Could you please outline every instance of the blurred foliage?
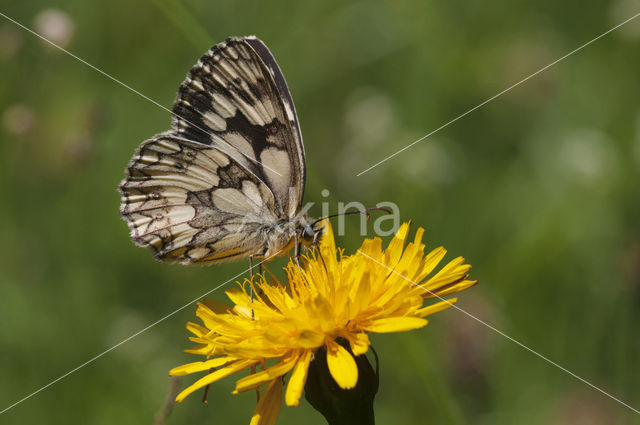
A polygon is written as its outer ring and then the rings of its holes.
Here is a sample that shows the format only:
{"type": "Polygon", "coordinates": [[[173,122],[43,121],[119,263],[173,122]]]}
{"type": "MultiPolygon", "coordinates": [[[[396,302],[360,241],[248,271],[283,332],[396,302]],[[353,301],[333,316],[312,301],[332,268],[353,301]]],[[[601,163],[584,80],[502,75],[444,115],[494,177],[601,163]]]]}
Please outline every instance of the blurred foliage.
{"type": "MultiPolygon", "coordinates": [[[[209,47],[231,35],[256,34],[268,44],[283,69],[296,102],[306,144],[309,179],[305,199],[317,202],[312,212],[320,214],[319,202],[359,201],[370,206],[385,200],[399,204],[403,217],[428,228],[428,240],[468,259],[480,284],[462,296],[459,306],[635,407],[640,407],[640,342],[637,325],[640,319],[640,56],[640,17],[358,178],[356,174],[640,11],[636,1],[455,1],[259,2],[154,0],[145,2],[67,0],[57,2],[4,0],[1,12],[64,43],[73,53],[169,108],[184,74],[209,47]]],[[[156,263],[145,250],[134,247],[118,214],[119,196],[116,189],[131,154],[142,140],[167,128],[170,114],[0,17],[0,247],[0,410],[228,280],[232,282],[248,265],[244,262],[208,267],[188,267],[156,263]]],[[[637,424],[636,414],[458,311],[450,309],[421,331],[373,338],[381,360],[381,385],[375,408],[379,424],[637,424]]],[[[168,369],[191,360],[184,323],[195,319],[193,306],[188,306],[0,416],[0,423],[151,424],[169,389],[168,369]]],[[[232,379],[212,386],[207,406],[194,397],[175,407],[168,423],[246,424],[256,402],[252,394],[231,397],[232,379]]],[[[297,408],[283,408],[279,424],[323,424],[322,418],[305,403],[297,408]]],[[[361,243],[356,218],[341,243],[350,250],[361,243]]],[[[225,301],[222,289],[211,295],[225,301]]]]}

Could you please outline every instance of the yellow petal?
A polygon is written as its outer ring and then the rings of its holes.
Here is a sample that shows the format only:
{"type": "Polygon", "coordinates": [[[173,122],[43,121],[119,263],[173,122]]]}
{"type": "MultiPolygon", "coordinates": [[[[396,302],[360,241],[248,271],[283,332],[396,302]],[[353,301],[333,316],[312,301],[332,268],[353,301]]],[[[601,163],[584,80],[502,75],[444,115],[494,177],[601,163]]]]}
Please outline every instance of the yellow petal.
{"type": "Polygon", "coordinates": [[[399,260],[402,254],[403,250],[408,234],[410,227],[410,223],[405,221],[400,227],[389,244],[385,252],[385,259],[384,263],[389,266],[393,268],[399,260]]]}
{"type": "Polygon", "coordinates": [[[336,251],[335,240],[331,224],[329,220],[324,220],[318,224],[323,227],[323,232],[321,238],[320,237],[319,249],[324,260],[326,266],[328,270],[332,270],[336,266],[337,262],[336,257],[336,251]]]}
{"type": "Polygon", "coordinates": [[[176,396],[176,401],[181,402],[187,396],[198,389],[203,387],[216,381],[248,367],[256,363],[256,360],[241,360],[233,363],[223,368],[213,372],[200,379],[180,393],[176,396]]]}
{"type": "Polygon", "coordinates": [[[373,259],[383,263],[382,254],[382,241],[379,237],[375,237],[371,239],[365,239],[360,247],[357,252],[364,254],[369,260],[373,259]]]}
{"type": "MultiPolygon", "coordinates": [[[[198,302],[198,307],[196,311],[196,316],[202,320],[205,327],[212,331],[217,330],[224,322],[214,313],[206,306],[198,302]]],[[[219,316],[223,317],[226,315],[221,315],[219,316]]]]}
{"type": "Polygon", "coordinates": [[[434,249],[428,253],[424,260],[422,269],[420,273],[416,277],[415,281],[420,282],[428,276],[435,268],[444,257],[447,251],[444,247],[439,247],[434,249]]]}
{"type": "Polygon", "coordinates": [[[229,312],[229,311],[233,308],[219,301],[213,299],[207,298],[202,301],[202,304],[209,308],[211,311],[217,314],[224,314],[229,312]]]}
{"type": "Polygon", "coordinates": [[[379,333],[402,332],[417,329],[426,326],[428,322],[428,320],[417,317],[389,317],[387,318],[373,320],[363,327],[367,331],[379,333]]]}
{"type": "Polygon", "coordinates": [[[464,257],[458,257],[453,259],[432,277],[421,285],[434,292],[437,292],[439,288],[464,278],[466,274],[471,267],[469,264],[464,264],[464,257]]]}
{"type": "Polygon", "coordinates": [[[283,358],[281,362],[262,371],[248,376],[237,381],[234,393],[246,391],[252,389],[281,376],[290,371],[294,366],[299,355],[297,354],[287,358],[283,358]]]}
{"type": "Polygon", "coordinates": [[[358,371],[356,363],[353,357],[345,348],[334,342],[333,342],[328,346],[327,353],[327,362],[329,370],[336,383],[343,389],[349,389],[355,387],[358,377],[358,371]]]}
{"type": "Polygon", "coordinates": [[[235,359],[231,357],[221,357],[205,361],[195,362],[183,365],[177,367],[172,369],[169,373],[170,376],[182,376],[193,373],[198,372],[209,370],[210,368],[214,368],[219,367],[235,359]]]}
{"type": "Polygon", "coordinates": [[[209,329],[202,326],[198,324],[191,322],[187,322],[186,328],[192,333],[198,337],[202,337],[207,335],[210,331],[209,329]]]}
{"type": "Polygon", "coordinates": [[[185,353],[192,354],[202,355],[206,356],[211,355],[216,353],[212,353],[212,348],[208,345],[204,345],[202,346],[196,346],[189,349],[184,350],[185,353]]]}
{"type": "Polygon", "coordinates": [[[457,298],[451,298],[420,309],[415,312],[415,314],[421,317],[425,317],[425,316],[437,313],[450,307],[457,302],[457,298]]]}
{"type": "Polygon", "coordinates": [[[440,297],[461,291],[477,284],[479,282],[476,280],[465,280],[456,284],[439,291],[437,293],[440,297]]]}
{"type": "Polygon", "coordinates": [[[364,332],[356,334],[351,333],[347,333],[343,336],[349,341],[352,353],[357,356],[367,353],[370,343],[369,336],[364,332]]]}
{"type": "Polygon", "coordinates": [[[265,392],[260,399],[255,410],[251,420],[250,425],[274,425],[276,422],[281,408],[282,398],[282,378],[276,378],[270,383],[265,392]]]}
{"type": "Polygon", "coordinates": [[[313,353],[311,350],[307,350],[299,358],[294,368],[288,383],[285,395],[285,402],[287,406],[295,406],[299,405],[299,400],[303,392],[306,381],[309,364],[313,353]]]}
{"type": "Polygon", "coordinates": [[[355,315],[361,311],[367,308],[371,300],[372,284],[371,282],[375,280],[370,269],[365,269],[361,276],[359,280],[355,285],[355,293],[352,298],[353,302],[352,304],[353,314],[355,315]]]}
{"type": "Polygon", "coordinates": [[[234,309],[240,306],[246,307],[249,303],[250,299],[248,295],[243,291],[236,288],[225,291],[225,293],[230,300],[234,305],[234,309]]]}

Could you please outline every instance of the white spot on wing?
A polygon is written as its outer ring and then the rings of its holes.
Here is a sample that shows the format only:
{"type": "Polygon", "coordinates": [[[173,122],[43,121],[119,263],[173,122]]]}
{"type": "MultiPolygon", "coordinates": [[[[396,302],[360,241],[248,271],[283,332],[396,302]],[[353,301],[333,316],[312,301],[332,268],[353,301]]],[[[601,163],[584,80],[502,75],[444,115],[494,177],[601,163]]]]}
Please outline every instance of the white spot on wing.
{"type": "Polygon", "coordinates": [[[176,143],[168,140],[161,140],[153,144],[153,148],[155,151],[167,154],[179,152],[180,148],[176,143]]]}
{"type": "Polygon", "coordinates": [[[250,54],[248,49],[243,46],[238,46],[238,49],[244,60],[251,60],[251,54],[250,54]]]}
{"type": "Polygon", "coordinates": [[[260,162],[263,164],[267,178],[271,183],[271,187],[275,189],[276,195],[281,203],[286,203],[288,198],[288,191],[290,180],[290,164],[288,155],[285,150],[274,148],[268,148],[263,150],[260,156],[260,162]],[[270,170],[275,170],[280,174],[278,174],[270,170]]]}
{"type": "Polygon", "coordinates": [[[224,61],[222,61],[218,64],[218,68],[226,74],[225,77],[227,79],[232,80],[239,77],[236,71],[230,66],[228,62],[224,61]]]}
{"type": "Polygon", "coordinates": [[[207,111],[203,116],[204,121],[207,126],[212,129],[216,131],[222,131],[226,130],[226,120],[216,113],[211,111],[207,111]]]}
{"type": "Polygon", "coordinates": [[[246,61],[239,61],[238,65],[240,69],[244,74],[244,78],[249,80],[251,83],[255,84],[257,81],[257,77],[256,75],[248,65],[246,61]]]}
{"type": "Polygon", "coordinates": [[[275,77],[275,73],[272,67],[271,66],[267,66],[267,68],[272,77],[276,78],[275,77]]]}
{"type": "Polygon", "coordinates": [[[244,216],[253,213],[259,212],[259,210],[240,190],[229,188],[224,188],[222,189],[217,189],[212,192],[212,199],[215,207],[225,212],[244,216]]]}
{"type": "Polygon", "coordinates": [[[226,52],[235,60],[237,60],[239,56],[239,55],[235,48],[230,46],[226,48],[226,52]]]}
{"type": "Polygon", "coordinates": [[[242,190],[246,197],[259,207],[262,208],[264,202],[260,194],[260,192],[256,184],[248,180],[244,180],[242,186],[242,190]]]}
{"type": "Polygon", "coordinates": [[[193,87],[197,90],[201,91],[205,91],[205,89],[202,83],[199,79],[192,79],[188,78],[187,80],[190,84],[193,87]]]}
{"type": "Polygon", "coordinates": [[[204,151],[206,153],[206,157],[211,160],[215,164],[223,167],[229,165],[230,161],[229,157],[221,152],[215,149],[212,149],[204,151]]]}
{"type": "Polygon", "coordinates": [[[231,103],[227,97],[222,95],[218,93],[213,93],[212,98],[212,103],[214,108],[216,112],[224,118],[228,118],[234,116],[237,108],[231,103]]]}
{"type": "Polygon", "coordinates": [[[293,121],[295,120],[292,108],[288,101],[284,101],[283,103],[284,105],[286,114],[289,121],[293,121]]]}
{"type": "Polygon", "coordinates": [[[133,228],[134,234],[141,234],[153,232],[167,228],[190,221],[195,215],[195,210],[192,206],[186,205],[179,205],[168,207],[157,210],[148,211],[143,214],[134,213],[130,215],[133,219],[133,228]]]}
{"type": "Polygon", "coordinates": [[[264,126],[265,122],[256,109],[252,106],[248,104],[242,99],[238,95],[234,96],[236,101],[240,107],[242,111],[247,118],[250,123],[256,125],[264,126]]]}
{"type": "Polygon", "coordinates": [[[202,246],[194,248],[188,251],[187,254],[190,258],[200,259],[201,258],[208,254],[210,251],[209,249],[203,246],[202,246]]]}
{"type": "Polygon", "coordinates": [[[143,163],[150,164],[155,163],[159,161],[159,155],[157,152],[149,151],[145,151],[143,154],[136,157],[135,160],[143,163]]]}
{"type": "Polygon", "coordinates": [[[234,147],[243,154],[250,158],[255,159],[255,155],[251,143],[239,133],[229,132],[224,137],[227,142],[234,147]]]}

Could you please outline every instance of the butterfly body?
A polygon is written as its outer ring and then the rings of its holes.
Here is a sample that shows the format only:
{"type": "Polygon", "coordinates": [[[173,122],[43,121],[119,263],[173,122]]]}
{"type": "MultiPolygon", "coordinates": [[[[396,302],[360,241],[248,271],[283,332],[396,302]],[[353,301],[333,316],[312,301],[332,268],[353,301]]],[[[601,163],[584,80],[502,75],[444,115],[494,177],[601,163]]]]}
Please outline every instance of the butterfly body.
{"type": "Polygon", "coordinates": [[[211,48],[190,71],[178,91],[172,114],[172,129],[156,135],[142,143],[132,158],[126,171],[127,176],[120,185],[122,200],[120,212],[129,225],[133,242],[152,249],[157,260],[198,264],[214,263],[248,257],[271,257],[285,254],[296,242],[305,246],[316,240],[320,231],[301,209],[306,171],[304,149],[294,105],[280,69],[266,46],[254,36],[229,39],[211,48]]]}

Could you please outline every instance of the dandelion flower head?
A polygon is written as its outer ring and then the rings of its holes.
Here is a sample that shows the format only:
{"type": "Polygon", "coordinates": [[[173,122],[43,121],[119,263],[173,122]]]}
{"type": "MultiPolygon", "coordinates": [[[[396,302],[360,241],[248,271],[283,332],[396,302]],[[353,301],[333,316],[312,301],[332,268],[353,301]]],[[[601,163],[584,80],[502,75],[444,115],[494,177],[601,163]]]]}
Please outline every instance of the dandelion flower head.
{"type": "Polygon", "coordinates": [[[468,278],[469,265],[459,256],[435,271],[447,252],[442,246],[425,254],[425,246],[422,241],[424,230],[420,227],[409,243],[409,223],[403,223],[385,250],[379,237],[366,239],[354,255],[346,255],[342,249],[337,249],[330,224],[325,222],[325,231],[318,247],[303,255],[300,269],[292,258],[286,268],[287,286],[268,273],[258,277],[255,283],[249,281],[226,293],[234,307],[228,307],[209,300],[198,305],[196,314],[204,324],[188,323],[187,328],[194,336],[189,339],[199,345],[186,352],[206,356],[208,360],[183,365],[170,370],[170,375],[184,375],[200,372],[210,372],[182,391],[176,398],[179,402],[191,393],[216,381],[244,370],[251,370],[250,374],[237,380],[234,393],[265,387],[250,424],[274,424],[278,416],[282,400],[285,376],[289,375],[283,397],[287,406],[297,405],[304,389],[310,362],[319,348],[326,350],[327,367],[335,382],[343,389],[354,388],[358,379],[358,370],[354,357],[364,354],[370,349],[369,333],[403,332],[424,327],[428,322],[425,317],[452,306],[458,299],[444,297],[472,286],[477,282],[468,278]],[[252,284],[255,296],[252,301],[248,290],[252,284]]]}

